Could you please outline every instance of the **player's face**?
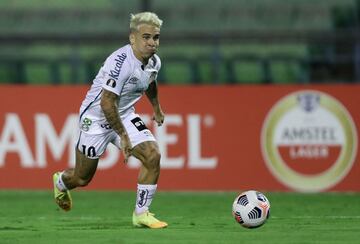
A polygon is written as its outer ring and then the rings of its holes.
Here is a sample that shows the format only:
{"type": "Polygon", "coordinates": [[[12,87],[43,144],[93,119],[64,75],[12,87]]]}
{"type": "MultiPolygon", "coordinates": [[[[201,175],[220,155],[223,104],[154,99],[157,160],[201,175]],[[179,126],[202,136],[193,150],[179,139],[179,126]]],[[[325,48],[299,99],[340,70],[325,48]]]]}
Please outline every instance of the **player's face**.
{"type": "Polygon", "coordinates": [[[138,28],[138,30],[130,34],[130,42],[132,46],[135,55],[140,61],[145,62],[154,54],[155,54],[159,45],[160,29],[157,27],[152,25],[146,24],[141,24],[138,28]]]}

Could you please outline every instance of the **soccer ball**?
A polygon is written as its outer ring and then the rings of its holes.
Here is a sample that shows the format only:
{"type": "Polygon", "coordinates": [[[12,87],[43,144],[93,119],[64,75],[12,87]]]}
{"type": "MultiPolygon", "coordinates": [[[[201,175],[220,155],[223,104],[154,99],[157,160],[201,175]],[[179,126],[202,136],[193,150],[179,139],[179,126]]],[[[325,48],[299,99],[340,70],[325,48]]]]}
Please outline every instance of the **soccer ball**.
{"type": "Polygon", "coordinates": [[[233,215],[235,219],[238,223],[244,227],[249,228],[254,228],[262,226],[266,221],[269,217],[270,213],[270,202],[263,193],[252,190],[244,192],[237,196],[233,203],[232,210],[233,215]]]}

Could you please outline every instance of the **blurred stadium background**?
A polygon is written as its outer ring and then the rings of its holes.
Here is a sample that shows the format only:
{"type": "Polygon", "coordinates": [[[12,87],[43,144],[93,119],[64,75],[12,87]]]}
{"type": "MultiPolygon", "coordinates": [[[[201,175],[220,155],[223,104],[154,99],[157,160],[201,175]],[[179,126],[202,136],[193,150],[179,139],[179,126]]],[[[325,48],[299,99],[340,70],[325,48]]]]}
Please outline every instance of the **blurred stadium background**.
{"type": "Polygon", "coordinates": [[[153,9],[165,22],[162,32],[160,54],[164,62],[159,81],[171,84],[210,84],[233,83],[239,84],[333,82],[355,82],[360,80],[360,53],[359,18],[360,9],[358,0],[252,0],[213,0],[210,5],[206,0],[187,0],[179,1],[157,0],[136,0],[132,1],[110,0],[47,1],[39,0],[26,1],[18,0],[1,0],[0,8],[0,82],[22,84],[89,84],[107,55],[115,49],[127,42],[129,13],[153,9]]]}

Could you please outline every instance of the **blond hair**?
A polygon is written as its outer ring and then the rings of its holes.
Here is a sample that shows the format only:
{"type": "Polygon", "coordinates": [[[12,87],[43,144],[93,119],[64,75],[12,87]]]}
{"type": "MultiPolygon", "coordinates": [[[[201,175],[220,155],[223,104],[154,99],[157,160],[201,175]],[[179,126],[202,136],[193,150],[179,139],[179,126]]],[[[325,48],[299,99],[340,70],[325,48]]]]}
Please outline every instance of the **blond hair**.
{"type": "Polygon", "coordinates": [[[138,30],[138,26],[142,24],[147,24],[155,26],[159,28],[161,28],[163,22],[155,13],[151,12],[140,12],[142,13],[132,14],[130,16],[130,30],[131,32],[136,31],[138,30]]]}

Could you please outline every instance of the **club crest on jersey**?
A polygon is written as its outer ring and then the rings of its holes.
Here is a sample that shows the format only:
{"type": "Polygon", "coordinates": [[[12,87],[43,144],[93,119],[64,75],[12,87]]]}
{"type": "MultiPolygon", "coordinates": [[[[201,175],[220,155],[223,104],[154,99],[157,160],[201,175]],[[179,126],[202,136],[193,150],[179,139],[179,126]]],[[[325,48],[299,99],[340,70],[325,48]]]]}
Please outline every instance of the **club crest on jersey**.
{"type": "Polygon", "coordinates": [[[109,79],[106,83],[106,85],[111,86],[109,87],[115,88],[116,86],[116,81],[113,79],[109,79]]]}

